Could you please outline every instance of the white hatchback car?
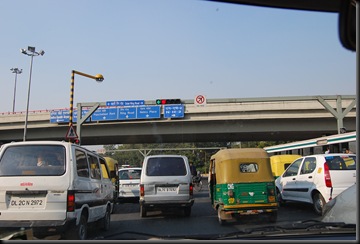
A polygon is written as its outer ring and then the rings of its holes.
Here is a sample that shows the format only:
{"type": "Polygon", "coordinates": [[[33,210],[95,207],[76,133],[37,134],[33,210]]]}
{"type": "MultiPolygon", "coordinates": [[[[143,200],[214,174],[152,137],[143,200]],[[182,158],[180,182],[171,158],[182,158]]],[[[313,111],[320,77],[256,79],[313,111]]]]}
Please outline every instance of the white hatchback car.
{"type": "Polygon", "coordinates": [[[118,202],[124,202],[128,200],[130,201],[133,200],[137,200],[138,202],[139,196],[139,192],[140,186],[139,188],[141,172],[142,168],[140,167],[130,167],[128,168],[121,168],[118,170],[119,182],[119,187],[118,202]]]}
{"type": "Polygon", "coordinates": [[[278,196],[279,203],[283,205],[285,201],[293,201],[304,202],[313,204],[315,212],[319,215],[322,215],[323,211],[323,207],[326,203],[356,182],[356,154],[333,153],[331,154],[323,154],[304,156],[291,163],[291,164],[282,175],[275,180],[278,196]]]}

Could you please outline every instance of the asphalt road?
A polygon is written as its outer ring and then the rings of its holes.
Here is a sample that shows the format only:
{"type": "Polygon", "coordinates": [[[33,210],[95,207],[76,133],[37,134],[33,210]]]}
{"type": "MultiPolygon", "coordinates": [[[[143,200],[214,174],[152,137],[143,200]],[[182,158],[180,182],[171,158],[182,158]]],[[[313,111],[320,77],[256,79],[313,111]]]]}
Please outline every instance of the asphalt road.
{"type": "MultiPolygon", "coordinates": [[[[267,219],[259,216],[244,216],[231,222],[221,225],[218,223],[217,212],[212,208],[208,194],[207,185],[204,185],[201,191],[194,194],[195,200],[190,217],[184,217],[181,211],[177,212],[164,212],[158,211],[148,212],[147,217],[142,218],[140,217],[138,201],[118,204],[115,205],[115,210],[111,217],[111,226],[109,231],[100,231],[90,227],[89,235],[89,239],[116,240],[133,240],[166,239],[172,238],[180,240],[194,237],[207,240],[215,237],[220,236],[250,228],[272,225],[267,219]]],[[[313,210],[311,205],[295,203],[288,203],[284,206],[279,208],[277,224],[288,224],[292,222],[313,219],[320,219],[313,210]]]]}

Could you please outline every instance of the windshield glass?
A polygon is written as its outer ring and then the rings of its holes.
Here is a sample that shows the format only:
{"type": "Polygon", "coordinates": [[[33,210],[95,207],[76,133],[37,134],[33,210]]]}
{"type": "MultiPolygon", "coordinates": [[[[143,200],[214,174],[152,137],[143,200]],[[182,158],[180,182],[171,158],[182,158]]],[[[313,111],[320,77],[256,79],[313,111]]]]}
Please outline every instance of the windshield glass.
{"type": "Polygon", "coordinates": [[[326,157],[326,161],[329,166],[330,169],[337,170],[355,170],[356,168],[356,157],[354,156],[350,156],[345,155],[341,156],[330,156],[326,157]]]}
{"type": "Polygon", "coordinates": [[[149,158],[147,162],[146,173],[147,176],[183,176],[187,174],[185,163],[184,159],[179,157],[163,157],[159,156],[161,157],[155,157],[149,158]]]}
{"type": "Polygon", "coordinates": [[[357,194],[340,194],[357,183],[357,162],[358,91],[357,54],[345,28],[354,29],[354,15],[345,16],[359,0],[315,0],[309,1],[279,0],[107,0],[47,1],[1,0],[0,24],[2,47],[0,65],[4,71],[2,75],[0,121],[0,145],[24,141],[68,141],[94,151],[114,162],[101,165],[96,156],[90,156],[82,149],[74,150],[73,155],[60,146],[9,146],[0,151],[0,238],[10,231],[33,230],[33,238],[68,240],[67,224],[83,238],[90,240],[268,240],[355,240],[357,235],[353,218],[339,216],[344,211],[357,217],[357,194]],[[25,201],[39,193],[45,202],[33,209],[27,204],[25,209],[11,203],[25,201]],[[37,187],[33,181],[43,175],[46,182],[60,182],[55,190],[37,187]],[[112,207],[104,207],[99,195],[111,196],[112,207]],[[33,219],[33,213],[53,212],[51,219],[44,217],[33,219]],[[110,177],[114,189],[110,191],[101,181],[110,177]],[[291,159],[279,158],[271,161],[271,156],[294,155],[291,159]],[[146,175],[149,182],[141,182],[142,175],[146,175]],[[101,175],[105,165],[110,172],[101,175]],[[74,172],[68,169],[75,161],[74,172]]]}
{"type": "Polygon", "coordinates": [[[0,159],[0,177],[15,176],[49,176],[60,175],[64,173],[65,169],[65,148],[61,146],[35,145],[37,146],[15,146],[7,148],[4,152],[0,159]]]}
{"type": "Polygon", "coordinates": [[[141,169],[123,169],[119,170],[119,179],[122,180],[136,179],[140,179],[141,171],[141,169]]]}

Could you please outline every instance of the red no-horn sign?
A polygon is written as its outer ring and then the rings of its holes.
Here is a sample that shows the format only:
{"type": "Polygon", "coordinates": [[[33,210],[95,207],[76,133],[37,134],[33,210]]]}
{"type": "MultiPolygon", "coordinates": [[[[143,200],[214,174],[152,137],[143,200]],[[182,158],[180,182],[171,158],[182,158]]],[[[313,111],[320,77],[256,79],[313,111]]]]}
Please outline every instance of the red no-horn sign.
{"type": "Polygon", "coordinates": [[[202,106],[206,104],[206,97],[203,95],[197,95],[194,100],[195,105],[197,105],[202,106]]]}

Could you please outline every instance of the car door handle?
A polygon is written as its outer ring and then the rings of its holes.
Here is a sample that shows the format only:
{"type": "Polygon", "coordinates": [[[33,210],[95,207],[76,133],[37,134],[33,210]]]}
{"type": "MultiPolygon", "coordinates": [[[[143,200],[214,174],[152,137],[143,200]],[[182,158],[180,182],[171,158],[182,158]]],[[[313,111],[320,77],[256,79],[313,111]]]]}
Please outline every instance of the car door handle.
{"type": "Polygon", "coordinates": [[[296,178],[292,178],[292,180],[296,180],[296,178]]]}
{"type": "Polygon", "coordinates": [[[313,177],[311,176],[307,177],[310,179],[313,177]]]}

